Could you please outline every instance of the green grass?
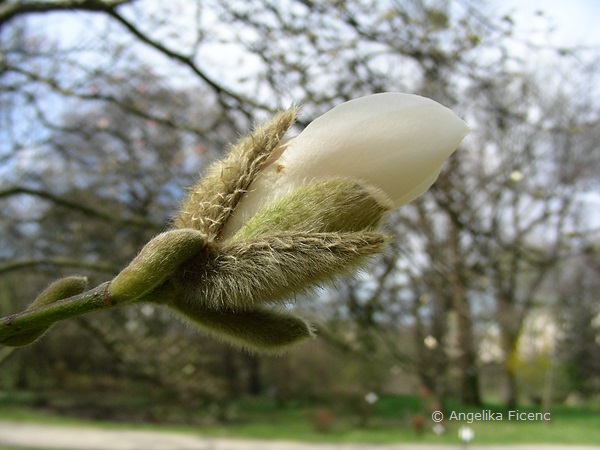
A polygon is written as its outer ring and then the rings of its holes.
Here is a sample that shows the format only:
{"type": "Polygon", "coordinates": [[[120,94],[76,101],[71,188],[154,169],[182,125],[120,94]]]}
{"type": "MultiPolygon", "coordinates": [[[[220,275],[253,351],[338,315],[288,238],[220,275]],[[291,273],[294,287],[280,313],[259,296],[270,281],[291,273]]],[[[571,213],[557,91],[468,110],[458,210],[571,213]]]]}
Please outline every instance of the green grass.
{"type": "MultiPolygon", "coordinates": [[[[503,421],[479,421],[469,424],[462,421],[445,421],[446,432],[439,436],[431,431],[433,423],[428,415],[421,413],[425,431],[419,436],[411,426],[411,419],[427,408],[418,397],[383,397],[371,408],[367,421],[360,411],[361,404],[338,404],[330,407],[335,418],[329,432],[317,432],[314,427],[315,413],[330,406],[308,402],[290,402],[282,406],[267,398],[244,398],[229,404],[225,413],[229,420],[225,425],[214,418],[220,415],[211,411],[214,405],[195,405],[184,409],[175,405],[168,407],[168,402],[144,397],[130,397],[103,395],[84,399],[92,410],[95,406],[92,399],[102,408],[104,403],[113,405],[120,400],[123,411],[146,410],[163,411],[158,423],[131,422],[127,420],[98,420],[74,418],[55,412],[75,401],[64,397],[41,401],[35,394],[19,392],[0,393],[0,420],[11,420],[75,426],[90,426],[113,429],[168,431],[227,437],[294,440],[318,442],[395,443],[424,442],[438,444],[458,444],[458,428],[468,425],[475,433],[474,444],[517,444],[536,443],[600,445],[600,405],[590,404],[576,407],[556,406],[551,410],[552,421],[545,422],[508,421],[505,413],[503,421]]],[[[458,412],[476,412],[482,409],[465,409],[450,403],[447,407],[446,418],[452,409],[458,412]]],[[[486,405],[484,409],[503,411],[498,405],[486,405]]],[[[536,411],[535,408],[520,407],[521,411],[536,411]]]]}

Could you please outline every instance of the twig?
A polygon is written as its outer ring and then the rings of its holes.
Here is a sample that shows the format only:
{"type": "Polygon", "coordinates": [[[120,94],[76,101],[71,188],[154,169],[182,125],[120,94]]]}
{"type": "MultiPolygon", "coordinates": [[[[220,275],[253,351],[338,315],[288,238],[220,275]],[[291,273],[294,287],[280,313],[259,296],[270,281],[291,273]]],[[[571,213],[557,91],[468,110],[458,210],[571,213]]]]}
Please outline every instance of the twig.
{"type": "Polygon", "coordinates": [[[18,195],[28,195],[38,197],[64,207],[79,211],[87,215],[111,222],[126,226],[133,226],[158,230],[162,227],[153,222],[142,217],[134,217],[123,218],[118,216],[113,213],[109,213],[79,202],[63,198],[46,191],[19,186],[16,186],[0,191],[0,198],[18,195]]]}
{"type": "Polygon", "coordinates": [[[86,261],[73,258],[57,258],[26,259],[22,260],[10,261],[0,266],[0,274],[2,274],[26,268],[41,266],[63,267],[76,268],[112,274],[118,273],[121,267],[107,263],[86,261]]]}
{"type": "Polygon", "coordinates": [[[31,330],[35,330],[41,327],[45,328],[56,322],[78,316],[87,313],[113,307],[117,305],[108,293],[109,281],[81,294],[57,301],[42,307],[27,310],[4,317],[0,321],[0,344],[4,344],[12,338],[16,337],[31,330]]]}

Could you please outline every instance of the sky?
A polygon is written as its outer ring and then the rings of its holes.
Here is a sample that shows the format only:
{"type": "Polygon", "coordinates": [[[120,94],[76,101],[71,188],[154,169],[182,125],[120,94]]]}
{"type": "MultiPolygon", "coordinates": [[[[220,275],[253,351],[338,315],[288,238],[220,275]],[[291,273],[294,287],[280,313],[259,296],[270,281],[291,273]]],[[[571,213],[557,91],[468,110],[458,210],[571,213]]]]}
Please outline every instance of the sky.
{"type": "MultiPolygon", "coordinates": [[[[543,11],[545,19],[555,26],[550,44],[557,46],[581,46],[600,47],[600,0],[490,0],[490,3],[498,13],[511,13],[519,31],[540,31],[544,29],[538,11],[543,11]]],[[[594,229],[600,229],[600,203],[600,192],[595,191],[586,194],[581,198],[591,213],[588,218],[590,227],[594,229]]],[[[544,33],[539,33],[536,38],[541,39],[544,33]]]]}
{"type": "Polygon", "coordinates": [[[520,29],[530,31],[542,29],[540,18],[537,11],[543,11],[545,16],[556,28],[554,40],[550,43],[560,45],[579,45],[600,46],[600,0],[493,0],[491,3],[497,11],[504,13],[514,11],[512,15],[520,29]]]}

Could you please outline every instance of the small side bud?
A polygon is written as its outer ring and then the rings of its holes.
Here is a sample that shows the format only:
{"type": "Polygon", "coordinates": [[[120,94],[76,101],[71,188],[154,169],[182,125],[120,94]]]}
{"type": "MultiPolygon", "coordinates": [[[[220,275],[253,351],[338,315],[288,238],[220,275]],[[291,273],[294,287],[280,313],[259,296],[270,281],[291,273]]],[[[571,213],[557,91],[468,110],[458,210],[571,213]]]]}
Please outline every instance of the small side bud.
{"type": "Polygon", "coordinates": [[[281,353],[291,346],[305,339],[314,337],[312,328],[302,319],[292,315],[277,311],[264,309],[237,312],[212,310],[199,308],[176,308],[193,324],[213,335],[235,346],[262,353],[281,353]]]}
{"type": "Polygon", "coordinates": [[[88,281],[87,277],[75,276],[70,276],[58,280],[54,282],[43,291],[38,296],[27,309],[34,309],[57,301],[63,299],[80,294],[87,289],[88,281]]]}
{"type": "Polygon", "coordinates": [[[114,302],[120,303],[133,301],[163,283],[178,267],[204,248],[207,239],[200,231],[189,229],[168,231],[158,235],[147,244],[126,268],[121,271],[111,282],[108,291],[114,302]]]}
{"type": "Polygon", "coordinates": [[[291,193],[265,207],[253,217],[233,236],[232,240],[239,240],[277,234],[283,232],[355,232],[375,229],[380,223],[382,218],[392,207],[391,200],[379,189],[355,180],[334,178],[328,180],[315,182],[302,186],[291,193]]]}
{"type": "MultiPolygon", "coordinates": [[[[86,277],[74,276],[70,276],[58,280],[54,282],[43,291],[38,296],[26,310],[30,310],[42,307],[50,304],[82,293],[86,290],[88,281],[86,277]]],[[[33,328],[2,341],[3,345],[14,347],[26,346],[34,342],[46,333],[52,325],[44,325],[33,328]]]]}

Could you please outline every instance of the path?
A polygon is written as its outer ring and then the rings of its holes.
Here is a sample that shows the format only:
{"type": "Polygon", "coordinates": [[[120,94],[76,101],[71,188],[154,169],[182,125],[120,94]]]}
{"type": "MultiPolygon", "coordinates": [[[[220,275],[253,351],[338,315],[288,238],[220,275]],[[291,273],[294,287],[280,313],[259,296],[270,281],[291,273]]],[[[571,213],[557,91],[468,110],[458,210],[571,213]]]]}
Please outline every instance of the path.
{"type": "MultiPolygon", "coordinates": [[[[135,431],[99,429],[90,427],[79,427],[44,425],[18,422],[0,421],[0,449],[4,446],[22,447],[40,449],[81,450],[458,450],[462,446],[439,446],[423,444],[384,445],[362,444],[319,444],[279,441],[249,440],[204,437],[187,434],[153,431],[135,431]]],[[[486,446],[469,445],[470,450],[600,450],[600,447],[585,447],[540,445],[486,446]]]]}

